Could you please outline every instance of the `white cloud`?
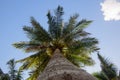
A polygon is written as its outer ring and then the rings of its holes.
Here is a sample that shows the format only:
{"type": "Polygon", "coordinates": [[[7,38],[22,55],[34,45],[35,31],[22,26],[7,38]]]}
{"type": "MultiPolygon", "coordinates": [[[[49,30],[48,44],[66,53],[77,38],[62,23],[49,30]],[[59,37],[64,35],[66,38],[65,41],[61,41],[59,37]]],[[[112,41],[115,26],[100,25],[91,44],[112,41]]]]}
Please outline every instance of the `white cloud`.
{"type": "Polygon", "coordinates": [[[120,20],[120,2],[117,0],[105,0],[104,2],[100,4],[102,8],[101,9],[102,13],[103,11],[104,19],[105,21],[116,20],[120,20]]]}

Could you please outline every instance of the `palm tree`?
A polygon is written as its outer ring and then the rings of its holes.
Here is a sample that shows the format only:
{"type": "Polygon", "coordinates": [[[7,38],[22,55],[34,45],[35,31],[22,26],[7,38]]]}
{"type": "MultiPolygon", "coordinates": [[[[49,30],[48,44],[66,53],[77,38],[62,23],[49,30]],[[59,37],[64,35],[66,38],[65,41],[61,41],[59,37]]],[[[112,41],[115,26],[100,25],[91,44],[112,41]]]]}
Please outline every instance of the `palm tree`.
{"type": "Polygon", "coordinates": [[[61,54],[72,63],[76,66],[79,67],[85,66],[88,65],[93,65],[94,63],[94,62],[90,56],[91,53],[97,51],[98,49],[97,45],[98,43],[97,39],[94,38],[89,36],[91,34],[83,30],[93,21],[85,20],[86,19],[81,20],[78,22],[76,21],[78,17],[78,15],[76,14],[70,17],[69,21],[67,22],[63,22],[62,15],[63,17],[64,12],[62,7],[61,6],[57,6],[59,7],[55,10],[55,15],[51,15],[51,13],[49,10],[47,14],[48,20],[48,24],[49,26],[48,31],[43,28],[33,17],[31,17],[31,21],[32,27],[28,26],[24,26],[23,29],[26,33],[28,37],[31,40],[27,41],[23,41],[16,43],[12,44],[17,48],[22,49],[26,52],[28,53],[30,52],[34,52],[34,54],[28,57],[17,61],[18,62],[22,62],[23,64],[20,68],[20,70],[25,70],[30,69],[32,70],[30,74],[29,80],[36,80],[39,75],[40,74],[41,74],[47,65],[48,63],[53,57],[52,58],[57,48],[59,53],[59,50],[61,54]]]}
{"type": "Polygon", "coordinates": [[[16,72],[17,72],[15,69],[15,63],[14,59],[12,59],[8,61],[7,64],[8,65],[10,70],[9,69],[9,73],[11,80],[15,80],[16,76],[16,72]]]}
{"type": "MultiPolygon", "coordinates": [[[[102,56],[99,54],[98,55],[98,59],[100,60],[101,64],[101,71],[99,72],[94,73],[93,75],[97,78],[99,79],[97,80],[120,80],[120,79],[117,72],[118,72],[118,71],[115,65],[107,59],[102,56]]],[[[119,75],[120,75],[120,74],[119,73],[119,75]]]]}
{"type": "Polygon", "coordinates": [[[10,80],[22,80],[22,71],[19,70],[19,71],[15,69],[16,64],[14,59],[12,59],[8,61],[7,64],[9,67],[9,74],[10,80]]]}

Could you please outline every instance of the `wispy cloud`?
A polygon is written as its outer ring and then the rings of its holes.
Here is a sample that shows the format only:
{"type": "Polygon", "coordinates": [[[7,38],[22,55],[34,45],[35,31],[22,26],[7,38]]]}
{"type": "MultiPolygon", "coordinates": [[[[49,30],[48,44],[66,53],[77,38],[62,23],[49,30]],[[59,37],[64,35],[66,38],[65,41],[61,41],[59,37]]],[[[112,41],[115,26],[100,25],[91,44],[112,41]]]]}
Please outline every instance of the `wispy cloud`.
{"type": "Polygon", "coordinates": [[[103,12],[104,18],[105,21],[116,20],[120,20],[120,1],[116,0],[106,0],[102,3],[100,3],[101,7],[102,7],[101,10],[103,12]]]}

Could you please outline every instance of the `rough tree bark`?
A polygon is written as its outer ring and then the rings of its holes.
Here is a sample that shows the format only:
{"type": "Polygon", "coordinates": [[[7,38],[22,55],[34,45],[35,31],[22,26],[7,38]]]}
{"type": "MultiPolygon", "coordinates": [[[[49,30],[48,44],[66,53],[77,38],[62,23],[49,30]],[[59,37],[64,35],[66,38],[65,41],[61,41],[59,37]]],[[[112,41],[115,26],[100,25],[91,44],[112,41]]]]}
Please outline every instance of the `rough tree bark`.
{"type": "Polygon", "coordinates": [[[98,80],[95,78],[91,75],[85,71],[81,69],[78,68],[69,61],[61,54],[59,49],[56,49],[54,53],[54,54],[44,70],[42,74],[41,73],[37,80],[98,80]]]}

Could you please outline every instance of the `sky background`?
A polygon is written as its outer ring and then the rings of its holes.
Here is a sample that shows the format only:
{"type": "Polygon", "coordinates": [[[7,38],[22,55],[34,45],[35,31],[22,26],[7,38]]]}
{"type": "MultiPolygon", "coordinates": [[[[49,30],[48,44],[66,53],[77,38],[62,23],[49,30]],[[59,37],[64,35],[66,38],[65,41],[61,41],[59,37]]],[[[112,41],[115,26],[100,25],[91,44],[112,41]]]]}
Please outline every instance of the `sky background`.
{"type": "MultiPolygon", "coordinates": [[[[33,16],[47,31],[48,26],[47,23],[47,19],[46,15],[48,11],[49,10],[54,11],[57,7],[59,5],[63,6],[65,13],[65,14],[63,17],[64,21],[68,21],[69,17],[74,14],[77,13],[80,15],[79,20],[82,19],[93,20],[93,23],[85,30],[92,34],[93,35],[90,35],[95,37],[99,40],[100,54],[104,56],[109,58],[118,68],[120,71],[120,1],[118,0],[72,0],[0,0],[0,69],[1,67],[3,71],[6,72],[8,71],[8,67],[6,64],[6,62],[13,58],[16,60],[22,59],[23,58],[29,55],[30,54],[23,54],[25,53],[21,50],[15,48],[11,45],[15,42],[23,41],[27,41],[28,40],[25,34],[22,29],[24,25],[30,26],[30,17],[33,16]]],[[[101,70],[100,69],[100,65],[95,52],[92,56],[96,63],[96,65],[91,67],[87,67],[83,69],[85,69],[90,73],[101,70]]]]}

